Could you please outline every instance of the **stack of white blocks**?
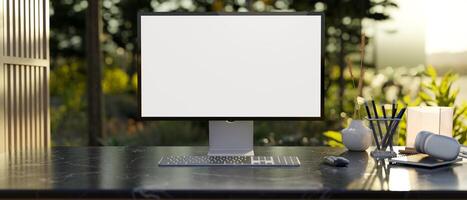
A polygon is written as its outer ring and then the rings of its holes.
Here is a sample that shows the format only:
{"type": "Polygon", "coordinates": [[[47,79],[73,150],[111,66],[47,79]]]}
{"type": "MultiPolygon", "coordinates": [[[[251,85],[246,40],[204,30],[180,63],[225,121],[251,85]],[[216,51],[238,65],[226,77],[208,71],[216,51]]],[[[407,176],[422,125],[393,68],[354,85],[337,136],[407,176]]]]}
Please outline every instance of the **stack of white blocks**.
{"type": "Polygon", "coordinates": [[[406,146],[409,147],[414,147],[415,139],[417,134],[421,131],[428,131],[433,133],[447,136],[452,138],[453,122],[453,107],[409,107],[407,114],[407,123],[406,146]]]}

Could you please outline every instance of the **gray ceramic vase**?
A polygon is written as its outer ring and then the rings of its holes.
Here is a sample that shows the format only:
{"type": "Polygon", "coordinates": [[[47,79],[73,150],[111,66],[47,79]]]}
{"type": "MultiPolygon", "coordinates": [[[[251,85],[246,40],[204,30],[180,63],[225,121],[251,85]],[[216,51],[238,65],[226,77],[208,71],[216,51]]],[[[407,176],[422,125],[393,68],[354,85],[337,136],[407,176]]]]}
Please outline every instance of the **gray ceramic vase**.
{"type": "Polygon", "coordinates": [[[364,151],[369,148],[372,142],[372,130],[365,126],[363,121],[361,120],[352,120],[348,128],[346,128],[341,131],[343,144],[348,150],[353,151],[364,151]]]}

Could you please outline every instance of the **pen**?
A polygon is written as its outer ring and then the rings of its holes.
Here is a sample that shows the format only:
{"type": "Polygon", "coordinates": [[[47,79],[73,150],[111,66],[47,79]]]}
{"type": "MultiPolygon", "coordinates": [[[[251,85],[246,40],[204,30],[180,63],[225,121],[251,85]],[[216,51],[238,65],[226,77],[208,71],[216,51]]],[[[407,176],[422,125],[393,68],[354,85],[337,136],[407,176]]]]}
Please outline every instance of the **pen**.
{"type": "Polygon", "coordinates": [[[378,150],[381,149],[380,146],[377,135],[376,134],[375,129],[373,125],[371,114],[367,101],[364,102],[366,113],[367,111],[368,119],[370,124],[370,128],[372,129],[373,136],[378,150]]]}

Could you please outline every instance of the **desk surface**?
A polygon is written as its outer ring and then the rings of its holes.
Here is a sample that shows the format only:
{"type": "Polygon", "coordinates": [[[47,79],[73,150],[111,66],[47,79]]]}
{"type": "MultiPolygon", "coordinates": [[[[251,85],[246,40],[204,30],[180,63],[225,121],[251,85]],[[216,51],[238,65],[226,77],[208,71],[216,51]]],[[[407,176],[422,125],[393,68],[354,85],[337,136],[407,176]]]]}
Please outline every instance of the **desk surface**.
{"type": "Polygon", "coordinates": [[[9,162],[4,160],[0,173],[0,197],[18,196],[23,197],[77,197],[81,198],[116,197],[146,197],[150,198],[159,197],[256,197],[335,198],[381,197],[385,198],[414,197],[467,197],[467,165],[461,164],[434,169],[429,169],[393,166],[375,162],[367,152],[347,152],[343,149],[326,147],[255,147],[255,155],[297,155],[303,166],[296,168],[213,167],[158,167],[157,163],[162,155],[204,155],[207,151],[207,147],[81,147],[77,148],[57,147],[47,154],[28,154],[18,158],[10,158],[9,162]],[[347,168],[336,168],[321,164],[321,158],[326,155],[341,155],[348,158],[351,162],[347,168]]]}

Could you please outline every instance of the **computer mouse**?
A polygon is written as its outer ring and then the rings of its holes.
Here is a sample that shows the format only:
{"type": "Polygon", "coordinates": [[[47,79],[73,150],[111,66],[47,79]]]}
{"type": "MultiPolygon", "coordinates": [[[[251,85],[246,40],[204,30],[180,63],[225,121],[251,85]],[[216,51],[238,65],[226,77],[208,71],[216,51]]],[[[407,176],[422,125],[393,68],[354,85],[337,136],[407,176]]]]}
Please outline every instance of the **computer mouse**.
{"type": "Polygon", "coordinates": [[[325,163],[332,166],[339,167],[346,167],[350,162],[349,160],[343,157],[333,156],[327,156],[325,157],[324,158],[324,163],[325,163]]]}

